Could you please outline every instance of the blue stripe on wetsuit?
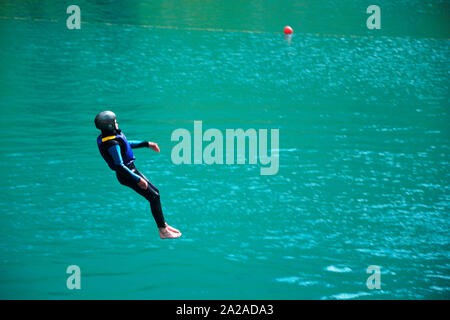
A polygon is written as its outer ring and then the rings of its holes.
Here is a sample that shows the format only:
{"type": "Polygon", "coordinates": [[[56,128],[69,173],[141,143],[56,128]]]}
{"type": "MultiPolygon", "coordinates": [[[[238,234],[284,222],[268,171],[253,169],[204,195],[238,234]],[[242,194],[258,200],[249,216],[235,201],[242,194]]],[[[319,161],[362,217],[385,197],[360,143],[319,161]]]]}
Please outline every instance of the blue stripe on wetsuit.
{"type": "Polygon", "coordinates": [[[117,167],[117,171],[130,175],[137,183],[141,178],[130,170],[129,168],[124,165],[120,150],[120,146],[118,145],[112,145],[108,150],[109,154],[112,156],[114,163],[117,167]]]}
{"type": "Polygon", "coordinates": [[[135,140],[132,140],[128,141],[131,147],[131,148],[135,148],[148,147],[148,142],[146,141],[139,141],[135,140]]]}

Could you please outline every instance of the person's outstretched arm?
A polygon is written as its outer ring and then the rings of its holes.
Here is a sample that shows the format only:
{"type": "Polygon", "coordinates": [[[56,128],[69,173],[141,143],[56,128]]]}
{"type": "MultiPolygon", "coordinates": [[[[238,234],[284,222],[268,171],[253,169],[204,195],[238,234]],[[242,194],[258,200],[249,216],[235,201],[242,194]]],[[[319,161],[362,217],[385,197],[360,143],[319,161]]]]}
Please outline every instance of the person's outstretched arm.
{"type": "Polygon", "coordinates": [[[157,152],[160,152],[159,145],[158,147],[157,143],[146,141],[130,140],[128,141],[132,149],[133,148],[138,148],[147,147],[157,152]]]}
{"type": "Polygon", "coordinates": [[[149,146],[149,142],[147,141],[131,140],[128,141],[132,149],[133,148],[138,148],[147,147],[149,146]]]}

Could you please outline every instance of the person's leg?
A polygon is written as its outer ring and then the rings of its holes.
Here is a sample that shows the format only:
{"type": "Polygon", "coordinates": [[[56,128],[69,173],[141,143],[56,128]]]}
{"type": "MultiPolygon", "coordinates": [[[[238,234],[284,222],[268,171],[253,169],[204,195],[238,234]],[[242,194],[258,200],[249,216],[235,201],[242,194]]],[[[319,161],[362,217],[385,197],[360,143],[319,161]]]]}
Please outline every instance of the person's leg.
{"type": "MultiPolygon", "coordinates": [[[[164,224],[167,229],[173,232],[181,234],[181,232],[177,229],[173,227],[168,225],[165,221],[163,215],[161,205],[159,191],[144,175],[135,168],[134,167],[133,171],[147,182],[148,186],[148,188],[147,189],[153,194],[158,196],[155,196],[153,201],[148,200],[150,201],[150,202],[152,213],[156,212],[156,213],[159,217],[159,212],[162,219],[163,221],[164,219],[164,224]]],[[[159,228],[159,223],[158,226],[159,228]]]]}
{"type": "Polygon", "coordinates": [[[131,188],[144,197],[150,202],[151,211],[159,230],[161,238],[176,238],[182,235],[181,234],[180,231],[172,227],[168,226],[164,219],[161,206],[159,191],[144,175],[137,170],[138,169],[133,168],[132,171],[138,175],[146,181],[148,185],[146,190],[142,189],[135,181],[126,178],[118,174],[117,173],[117,177],[120,183],[127,186],[131,188]]]}
{"type": "Polygon", "coordinates": [[[146,181],[148,185],[146,191],[137,186],[144,194],[146,198],[150,203],[152,214],[157,224],[158,228],[162,228],[166,226],[166,223],[163,215],[160,198],[159,191],[145,176],[136,169],[132,171],[138,175],[146,181]]]}

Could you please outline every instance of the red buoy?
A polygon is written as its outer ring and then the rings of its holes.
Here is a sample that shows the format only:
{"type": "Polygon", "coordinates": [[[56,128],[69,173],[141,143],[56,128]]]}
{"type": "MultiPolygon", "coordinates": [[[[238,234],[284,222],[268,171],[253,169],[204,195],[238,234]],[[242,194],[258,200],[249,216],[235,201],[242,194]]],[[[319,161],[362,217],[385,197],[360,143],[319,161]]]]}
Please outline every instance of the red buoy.
{"type": "Polygon", "coordinates": [[[292,34],[293,33],[293,29],[289,26],[285,26],[284,31],[285,34],[288,35],[292,34]]]}

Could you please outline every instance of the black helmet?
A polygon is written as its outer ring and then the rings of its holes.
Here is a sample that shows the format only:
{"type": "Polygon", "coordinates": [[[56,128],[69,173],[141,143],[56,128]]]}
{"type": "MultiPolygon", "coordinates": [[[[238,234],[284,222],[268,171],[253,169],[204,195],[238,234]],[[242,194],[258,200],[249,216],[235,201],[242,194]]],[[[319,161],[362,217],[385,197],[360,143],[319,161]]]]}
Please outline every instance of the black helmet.
{"type": "Polygon", "coordinates": [[[103,111],[98,114],[95,118],[95,125],[98,129],[108,131],[112,131],[115,129],[115,125],[116,115],[111,111],[103,111]]]}

